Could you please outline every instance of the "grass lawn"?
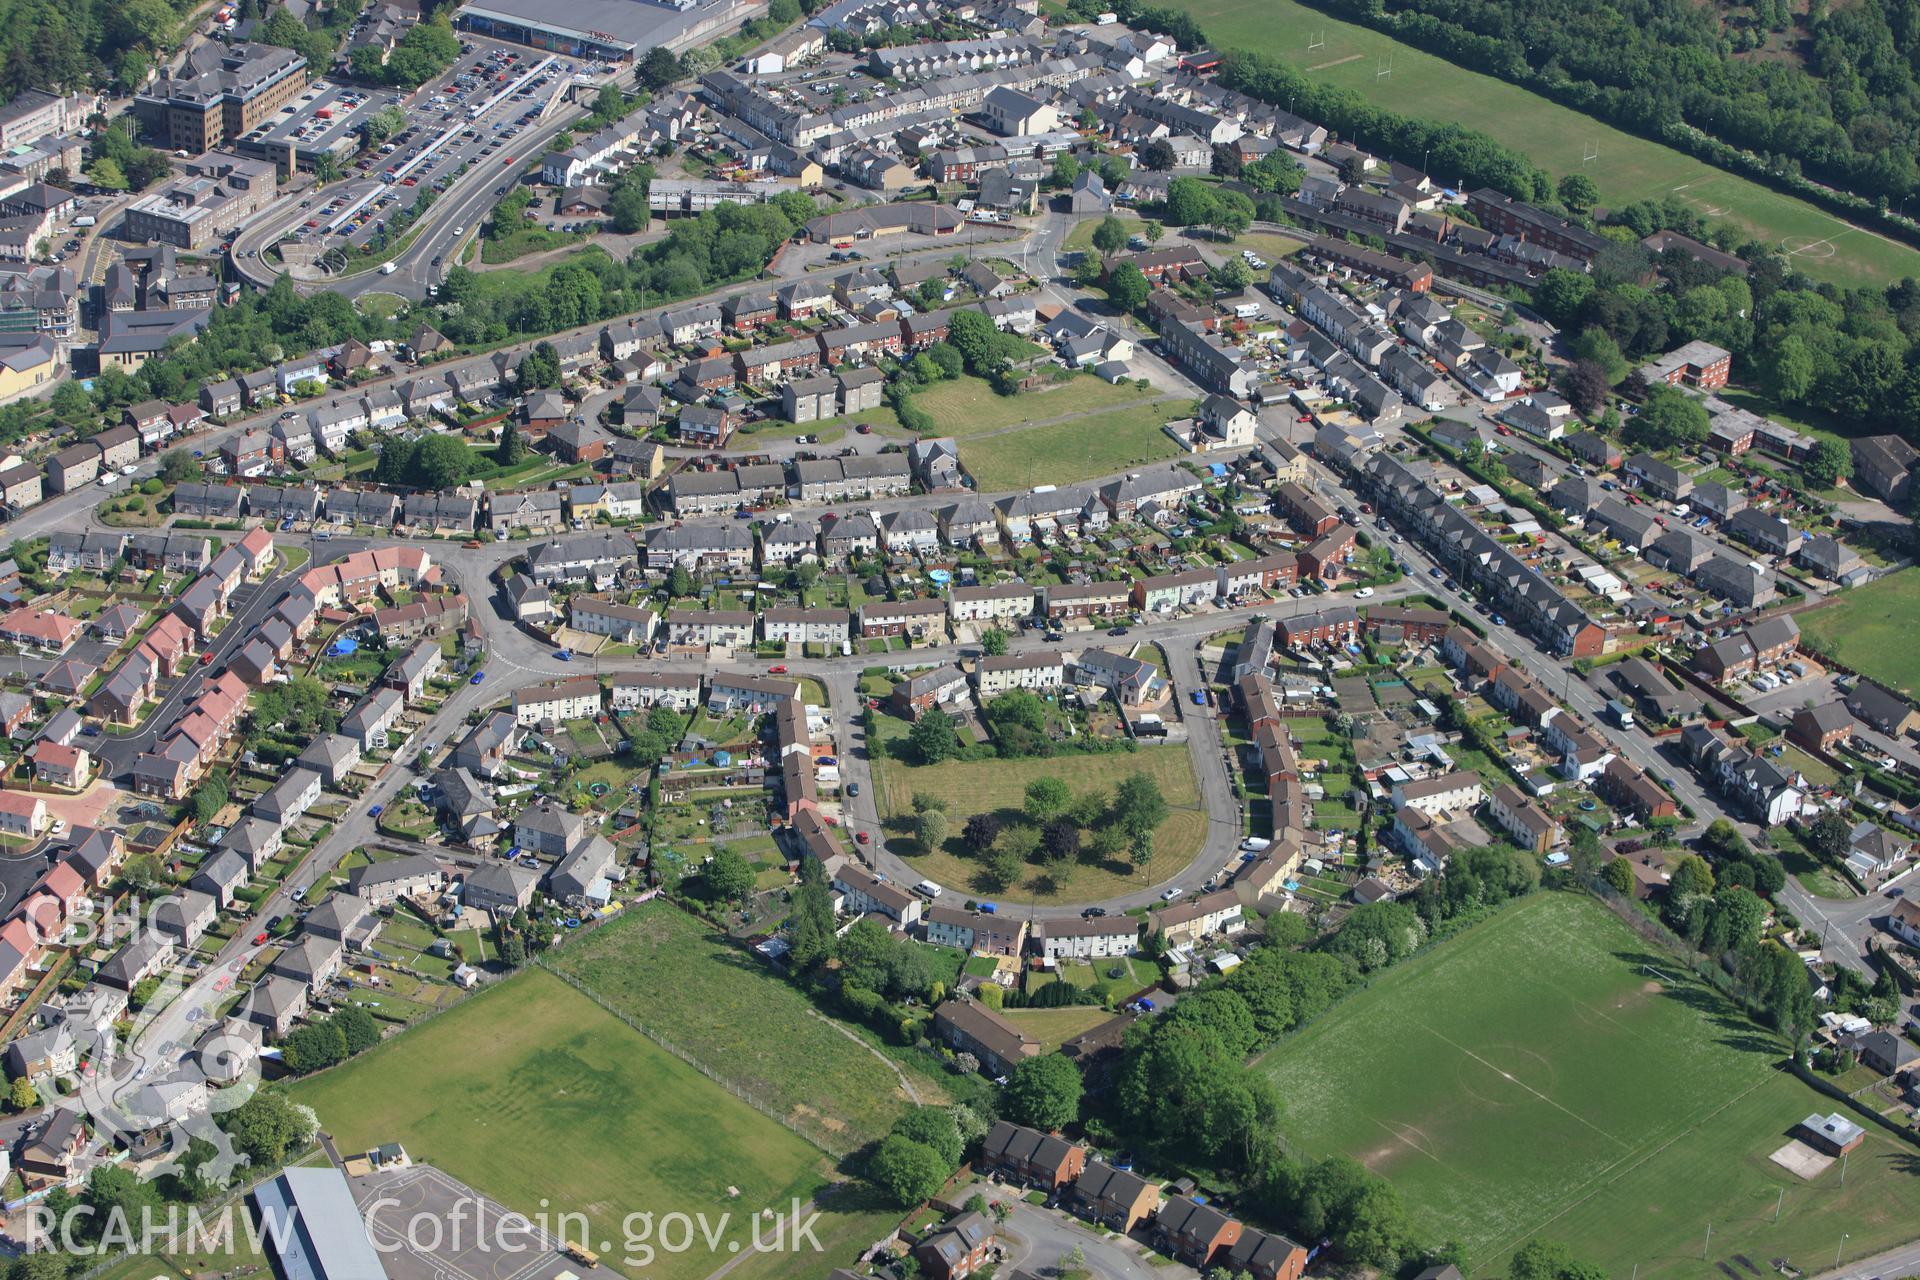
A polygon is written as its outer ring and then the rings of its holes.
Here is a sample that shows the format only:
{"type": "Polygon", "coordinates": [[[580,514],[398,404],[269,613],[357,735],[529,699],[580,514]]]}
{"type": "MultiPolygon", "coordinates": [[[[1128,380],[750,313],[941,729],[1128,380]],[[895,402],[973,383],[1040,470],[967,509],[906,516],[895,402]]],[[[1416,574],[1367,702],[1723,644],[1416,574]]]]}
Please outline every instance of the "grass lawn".
{"type": "MultiPolygon", "coordinates": [[[[585,1212],[597,1238],[617,1242],[608,1264],[619,1268],[620,1220],[631,1211],[717,1213],[729,1207],[787,1204],[789,1195],[809,1196],[824,1181],[822,1156],[802,1139],[744,1104],[554,977],[536,969],[333,1071],[295,1086],[295,1097],[313,1106],[344,1150],[363,1150],[389,1139],[515,1209],[532,1215],[550,1201],[554,1211],[585,1212]],[[729,1185],[741,1188],[738,1202],[727,1197],[729,1185]]],[[[728,1256],[724,1242],[717,1253],[659,1254],[646,1275],[703,1277],[728,1256]]],[[[735,1212],[728,1238],[745,1239],[744,1213],[735,1212]]]]}
{"type": "MultiPolygon", "coordinates": [[[[1089,217],[1077,221],[1060,247],[1063,253],[1093,251],[1093,235],[1103,218],[1089,217]]],[[[1145,221],[1130,211],[1115,209],[1112,214],[1126,224],[1129,235],[1138,234],[1145,221]]]]}
{"type": "MultiPolygon", "coordinates": [[[[833,1151],[847,1151],[884,1134],[908,1102],[892,1066],[836,1024],[817,1014],[803,995],[761,968],[693,918],[664,902],[649,903],[569,944],[555,958],[555,966],[586,984],[610,1005],[788,1118],[790,1124],[833,1151]]],[[[908,1077],[923,1102],[945,1101],[924,1078],[908,1077]]]]}
{"type": "Polygon", "coordinates": [[[488,265],[499,265],[509,263],[527,255],[565,247],[587,239],[585,234],[548,231],[544,225],[529,221],[505,237],[495,238],[490,235],[481,241],[481,260],[488,265]]]}
{"type": "MultiPolygon", "coordinates": [[[[979,869],[976,860],[960,851],[959,833],[969,815],[994,810],[1010,818],[1021,809],[1026,784],[1041,776],[1063,777],[1077,794],[1098,788],[1110,794],[1119,781],[1139,770],[1156,780],[1171,812],[1156,832],[1154,858],[1144,869],[1121,864],[1073,861],[1045,868],[1029,867],[1016,885],[991,895],[1005,902],[1090,901],[1149,886],[1171,877],[1189,864],[1205,842],[1206,823],[1188,755],[1182,747],[1146,747],[1129,753],[1007,760],[946,761],[934,766],[912,765],[891,756],[875,762],[875,780],[883,826],[897,842],[893,851],[907,858],[916,870],[951,888],[970,888],[979,869]],[[953,833],[943,850],[922,854],[907,835],[915,792],[927,792],[946,799],[953,833]]],[[[903,723],[882,715],[878,722],[883,738],[905,733],[903,723]]]]}
{"type": "Polygon", "coordinates": [[[1230,247],[1236,251],[1249,249],[1271,262],[1298,252],[1304,246],[1301,240],[1271,232],[1249,231],[1232,241],[1230,247]]]}
{"type": "Polygon", "coordinates": [[[363,315],[375,319],[388,319],[399,313],[408,303],[406,299],[400,295],[381,291],[374,291],[361,294],[354,299],[355,308],[363,315]]]}
{"type": "Polygon", "coordinates": [[[1891,689],[1920,689],[1920,649],[1911,642],[1915,619],[1920,619],[1920,570],[1908,568],[1845,592],[1832,602],[1796,616],[1804,632],[1832,651],[1838,659],[1891,689]]]}
{"type": "Polygon", "coordinates": [[[1113,1018],[1112,1013],[1096,1005],[1084,1005],[1045,1009],[1011,1009],[1003,1011],[1008,1021],[1040,1042],[1041,1053],[1051,1053],[1067,1041],[1113,1018]]]}
{"type": "Polygon", "coordinates": [[[1606,205],[1680,193],[1710,217],[1743,226],[1758,237],[1795,251],[1794,265],[1818,279],[1850,286],[1884,287],[1886,281],[1920,271],[1920,253],[1848,225],[1812,205],[1618,129],[1491,76],[1476,73],[1366,27],[1341,21],[1297,0],[1175,0],[1202,25],[1214,48],[1258,50],[1282,58],[1312,73],[1315,80],[1354,91],[1381,107],[1414,117],[1453,121],[1481,130],[1524,153],[1556,177],[1580,170],[1597,182],[1606,205]],[[1597,146],[1599,157],[1587,163],[1583,158],[1597,146]],[[1391,75],[1379,76],[1391,57],[1391,75]]]}
{"type": "MultiPolygon", "coordinates": [[[[1072,484],[1182,455],[1181,449],[1161,428],[1183,410],[1181,402],[1161,400],[1075,418],[1064,422],[996,435],[961,447],[963,460],[981,492],[1024,489],[1039,483],[1072,484]]],[[[1050,413],[1044,401],[1035,401],[1030,411],[1036,414],[1050,413]]]]}
{"type": "Polygon", "coordinates": [[[1537,1233],[1562,1241],[1610,1275],[1700,1276],[1714,1259],[1786,1257],[1807,1271],[1823,1270],[1843,1231],[1856,1255],[1906,1239],[1920,1214],[1920,1177],[1912,1176],[1912,1153],[1872,1131],[1840,1189],[1837,1169],[1806,1183],[1768,1161],[1800,1118],[1831,1104],[1778,1069],[1784,1047],[1706,988],[1696,985],[1595,903],[1543,893],[1392,972],[1260,1060],[1284,1101],[1286,1135],[1304,1157],[1346,1153],[1394,1182],[1427,1233],[1465,1243],[1476,1275],[1502,1275],[1510,1252],[1537,1233]],[[1701,1256],[1707,1222],[1714,1224],[1710,1259],[1701,1256]],[[1771,1220],[1783,1189],[1780,1223],[1771,1220]]]}
{"type": "MultiPolygon", "coordinates": [[[[968,376],[939,384],[914,396],[914,404],[933,417],[938,434],[963,438],[1032,422],[1088,413],[1157,398],[1161,392],[1136,388],[1132,383],[1110,384],[1089,374],[1076,376],[1057,388],[1045,392],[1012,396],[997,396],[984,380],[968,376]]],[[[1170,411],[1161,421],[1180,415],[1170,411]]]]}

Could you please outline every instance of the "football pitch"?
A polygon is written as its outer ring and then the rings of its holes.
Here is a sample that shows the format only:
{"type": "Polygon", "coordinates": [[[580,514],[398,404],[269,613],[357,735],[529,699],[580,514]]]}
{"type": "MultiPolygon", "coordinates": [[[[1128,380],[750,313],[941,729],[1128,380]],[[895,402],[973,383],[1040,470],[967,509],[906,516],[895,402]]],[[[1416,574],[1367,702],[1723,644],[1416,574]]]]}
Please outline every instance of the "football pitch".
{"type": "Polygon", "coordinates": [[[1810,203],[1696,159],[1674,148],[1628,133],[1493,76],[1473,71],[1365,26],[1344,21],[1296,0],[1174,0],[1175,6],[1191,12],[1218,49],[1248,49],[1283,58],[1318,81],[1354,91],[1379,107],[1412,117],[1455,122],[1482,131],[1520,151],[1556,177],[1582,171],[1595,180],[1607,206],[1677,195],[1712,219],[1729,221],[1787,253],[1794,267],[1817,279],[1847,286],[1879,288],[1920,268],[1920,251],[1868,230],[1850,225],[1810,203]]]}
{"type": "Polygon", "coordinates": [[[1830,1265],[1844,1233],[1846,1255],[1860,1256],[1920,1234],[1920,1152],[1875,1129],[1849,1159],[1844,1187],[1837,1166],[1807,1182],[1768,1160],[1805,1115],[1834,1110],[1833,1102],[1778,1069],[1785,1048],[1596,904],[1568,895],[1541,893],[1387,975],[1260,1060],[1283,1100],[1286,1136],[1301,1157],[1347,1154],[1395,1183],[1417,1223],[1433,1239],[1465,1243],[1473,1275],[1502,1275],[1510,1252],[1536,1235],[1561,1240],[1612,1275],[1697,1276],[1785,1258],[1814,1274],[1830,1265]]]}
{"type": "MultiPolygon", "coordinates": [[[[668,1280],[697,1280],[733,1258],[749,1234],[748,1213],[812,1196],[830,1180],[831,1170],[815,1148],[739,1100],[549,973],[530,969],[344,1064],[294,1085],[293,1097],[312,1106],[343,1151],[363,1151],[387,1140],[521,1213],[583,1213],[610,1268],[637,1275],[631,1214],[729,1213],[717,1245],[654,1258],[643,1274],[668,1280]]],[[[818,1258],[790,1258],[795,1276],[826,1269],[818,1258]]]]}

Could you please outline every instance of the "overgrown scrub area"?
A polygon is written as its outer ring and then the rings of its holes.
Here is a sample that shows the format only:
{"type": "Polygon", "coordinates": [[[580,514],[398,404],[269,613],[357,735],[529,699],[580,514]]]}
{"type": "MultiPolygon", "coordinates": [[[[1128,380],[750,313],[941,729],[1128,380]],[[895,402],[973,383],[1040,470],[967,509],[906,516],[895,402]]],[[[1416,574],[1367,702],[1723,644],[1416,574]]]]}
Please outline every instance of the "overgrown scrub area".
{"type": "Polygon", "coordinates": [[[623,262],[592,246],[537,272],[502,271],[479,274],[455,265],[448,271],[432,314],[439,330],[458,344],[496,345],[518,337],[540,336],[690,297],[758,275],[775,253],[817,209],[803,193],[788,191],[761,205],[728,205],[676,222],[667,237],[638,249],[623,262]]]}
{"type": "MultiPolygon", "coordinates": [[[[703,923],[667,902],[655,901],[633,910],[552,954],[548,962],[663,1043],[697,1061],[704,1070],[783,1118],[784,1122],[830,1151],[845,1152],[882,1136],[911,1101],[892,1065],[863,1041],[814,1011],[806,996],[754,962],[703,923]]],[[[936,1101],[937,1087],[911,1076],[921,1101],[936,1101]]]]}

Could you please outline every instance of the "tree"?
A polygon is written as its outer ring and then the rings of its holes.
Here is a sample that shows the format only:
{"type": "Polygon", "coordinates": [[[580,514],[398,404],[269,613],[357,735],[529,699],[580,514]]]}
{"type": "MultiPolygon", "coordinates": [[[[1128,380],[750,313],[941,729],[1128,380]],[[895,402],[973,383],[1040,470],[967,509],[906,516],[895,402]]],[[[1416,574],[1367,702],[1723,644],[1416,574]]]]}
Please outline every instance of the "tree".
{"type": "Polygon", "coordinates": [[[708,893],[715,899],[721,901],[740,901],[752,895],[756,877],[755,870],[744,856],[729,846],[721,845],[702,869],[701,877],[708,893]]]}
{"type": "Polygon", "coordinates": [[[495,460],[501,467],[510,467],[521,461],[527,453],[526,445],[513,418],[509,416],[502,425],[500,436],[495,449],[495,460]]]}
{"type": "Polygon", "coordinates": [[[817,858],[808,855],[803,858],[799,873],[799,884],[793,894],[792,909],[789,925],[789,961],[795,972],[806,973],[832,956],[835,937],[835,922],[824,870],[817,858]]]}
{"type": "Polygon", "coordinates": [[[309,1108],[295,1103],[278,1089],[263,1088],[238,1107],[217,1114],[216,1121],[234,1140],[236,1147],[256,1164],[276,1165],[284,1161],[287,1154],[306,1145],[318,1128],[317,1119],[309,1108]]]}
{"type": "Polygon", "coordinates": [[[475,465],[474,455],[459,438],[449,435],[432,434],[412,439],[390,437],[383,443],[374,475],[377,482],[412,488],[438,490],[449,488],[459,483],[475,465]]]}
{"type": "Polygon", "coordinates": [[[1171,225],[1188,226],[1210,225],[1220,203],[1216,188],[1196,178],[1183,176],[1171,179],[1164,211],[1164,220],[1171,225]]]}
{"type": "Polygon", "coordinates": [[[1092,244],[1102,255],[1110,255],[1119,252],[1128,242],[1129,234],[1125,223],[1115,216],[1108,215],[1097,224],[1092,236],[1092,244]]]}
{"type": "Polygon", "coordinates": [[[1655,449],[1680,448],[1705,443],[1710,431],[1709,415],[1698,400],[1662,383],[1650,389],[1640,412],[1627,424],[1626,435],[1629,441],[1655,449]]]}
{"type": "MultiPolygon", "coordinates": [[[[8,1266],[6,1273],[7,1280],[67,1280],[72,1271],[73,1256],[55,1249],[41,1249],[15,1257],[8,1266]]],[[[64,1211],[70,1207],[71,1196],[61,1187],[55,1186],[44,1202],[49,1207],[49,1221],[63,1222],[68,1220],[64,1211]]]]}
{"type": "Polygon", "coordinates": [[[1578,359],[1589,360],[1601,367],[1605,372],[1610,386],[1617,384],[1627,376],[1630,368],[1618,342],[1608,331],[1597,326],[1589,326],[1576,336],[1571,346],[1572,354],[1578,359]]]}
{"type": "Polygon", "coordinates": [[[1109,301],[1115,308],[1123,312],[1136,312],[1144,305],[1151,290],[1151,286],[1136,264],[1123,261],[1107,273],[1106,288],[1109,301]]]}
{"type": "Polygon", "coordinates": [[[1135,772],[1123,780],[1116,789],[1113,816],[1115,821],[1132,839],[1156,829],[1167,817],[1168,807],[1155,781],[1145,772],[1135,772]]]}
{"type": "Polygon", "coordinates": [[[1046,1131],[1059,1130],[1077,1119],[1083,1090],[1083,1081],[1079,1069],[1063,1054],[1054,1053],[1022,1060],[1010,1074],[1002,1093],[1002,1111],[1016,1122],[1046,1131]]]}
{"type": "Polygon", "coordinates": [[[1845,818],[1836,812],[1829,811],[1822,814],[1806,827],[1803,838],[1808,850],[1825,863],[1836,864],[1844,858],[1850,844],[1850,828],[1845,818]]]}
{"type": "Polygon", "coordinates": [[[557,387],[561,380],[561,369],[557,351],[551,342],[541,341],[520,362],[517,374],[520,386],[525,390],[557,387]]]}
{"type": "Polygon", "coordinates": [[[1522,1246],[1514,1255],[1508,1271],[1509,1280],[1604,1280],[1606,1273],[1593,1265],[1577,1260],[1567,1246],[1556,1241],[1535,1239],[1522,1246]]]}
{"type": "Polygon", "coordinates": [[[1010,847],[993,851],[987,855],[983,864],[983,876],[996,888],[1003,891],[1017,881],[1022,869],[1022,857],[1010,847]]]}
{"type": "Polygon", "coordinates": [[[1577,360],[1565,367],[1560,379],[1561,390],[1580,417],[1592,419],[1605,407],[1611,388],[1604,369],[1595,362],[1588,360],[1577,360]]]}
{"type": "Polygon", "coordinates": [[[228,803],[229,795],[225,773],[217,772],[210,775],[195,788],[188,800],[196,822],[203,824],[210,823],[228,803]]]}
{"type": "Polygon", "coordinates": [[[1615,858],[1606,865],[1604,876],[1609,886],[1622,896],[1630,896],[1634,891],[1635,877],[1630,863],[1625,855],[1615,858]]]}
{"type": "Polygon", "coordinates": [[[1209,278],[1213,286],[1219,291],[1230,294],[1242,291],[1253,281],[1252,269],[1239,257],[1224,258],[1220,265],[1211,270],[1209,278]]]}
{"type": "Polygon", "coordinates": [[[668,575],[667,588],[670,598],[682,598],[693,594],[696,588],[691,574],[684,565],[676,564],[668,575]]]}
{"type": "Polygon", "coordinates": [[[119,1165],[108,1164],[95,1167],[88,1175],[87,1187],[80,1198],[95,1211],[87,1226],[97,1229],[105,1228],[110,1221],[126,1224],[141,1224],[145,1215],[157,1215],[161,1208],[159,1188],[133,1170],[119,1165]]]}
{"type": "Polygon", "coordinates": [[[1137,153],[1141,165],[1148,170],[1164,172],[1173,168],[1177,158],[1170,144],[1165,139],[1155,138],[1142,145],[1137,153]]]}
{"type": "Polygon", "coordinates": [[[528,957],[524,938],[505,921],[497,921],[495,928],[495,954],[500,961],[510,968],[518,968],[524,965],[528,957]]]}
{"type": "Polygon", "coordinates": [[[934,708],[918,720],[908,735],[908,745],[915,759],[922,765],[934,765],[951,757],[959,749],[959,741],[951,718],[942,709],[934,708]]]}
{"type": "Polygon", "coordinates": [[[1081,827],[1071,816],[1062,815],[1047,822],[1042,829],[1041,847],[1050,861],[1064,861],[1074,857],[1079,853],[1082,843],[1081,827]]]}
{"type": "Polygon", "coordinates": [[[1586,174],[1572,173],[1561,178],[1557,187],[1557,194],[1561,203],[1576,214],[1586,214],[1598,201],[1601,195],[1597,186],[1586,174]]]}
{"type": "Polygon", "coordinates": [[[981,636],[982,653],[987,656],[1002,656],[1007,652],[1009,639],[1008,634],[1000,628],[991,628],[981,636]]]}
{"type": "Polygon", "coordinates": [[[300,1075],[337,1064],[347,1058],[347,1046],[344,1033],[329,1020],[300,1026],[288,1034],[282,1042],[284,1060],[289,1069],[300,1075]]]}
{"type": "Polygon", "coordinates": [[[916,839],[923,849],[929,852],[937,851],[944,846],[949,830],[949,819],[945,813],[937,809],[929,809],[917,815],[915,821],[916,839]]]}
{"type": "Polygon", "coordinates": [[[1149,245],[1155,245],[1163,238],[1165,231],[1163,224],[1159,221],[1150,219],[1145,222],[1142,229],[1142,234],[1149,245]]]}
{"type": "Polygon", "coordinates": [[[380,1026],[368,1011],[359,1007],[348,1006],[339,1010],[330,1020],[339,1027],[344,1037],[349,1055],[357,1054],[379,1043],[381,1036],[380,1026]]]}
{"type": "Polygon", "coordinates": [[[657,92],[669,86],[682,77],[681,63],[672,51],[663,46],[655,45],[641,62],[636,74],[637,82],[647,90],[657,92]]]}
{"type": "Polygon", "coordinates": [[[1707,896],[1713,894],[1715,883],[1713,872],[1705,860],[1696,855],[1689,855],[1679,860],[1668,880],[1669,896],[1676,898],[1692,895],[1707,896]]]}
{"type": "Polygon", "coordinates": [[[126,190],[129,184],[127,176],[119,164],[112,157],[100,156],[87,166],[84,172],[88,180],[96,186],[106,190],[121,191],[126,190]]]}
{"type": "Polygon", "coordinates": [[[201,466],[186,449],[172,449],[162,455],[159,476],[165,483],[170,485],[184,482],[197,478],[201,473],[201,466]]]}
{"type": "Polygon", "coordinates": [[[1812,453],[1801,465],[1807,479],[1814,484],[1823,487],[1830,487],[1851,471],[1851,451],[1843,440],[1825,436],[1819,440],[1812,453]]]}
{"type": "Polygon", "coordinates": [[[958,1167],[963,1154],[964,1142],[954,1117],[944,1108],[932,1106],[918,1106],[904,1114],[892,1127],[891,1133],[925,1145],[935,1152],[950,1172],[958,1167]]]}
{"type": "Polygon", "coordinates": [[[891,1134],[880,1143],[867,1165],[867,1178],[898,1207],[905,1208],[920,1204],[938,1192],[951,1173],[933,1148],[896,1133],[891,1134]]]}
{"type": "Polygon", "coordinates": [[[981,812],[969,816],[963,826],[962,838],[967,847],[977,855],[984,855],[990,851],[1000,834],[1002,827],[1000,820],[991,812],[981,812]]]}
{"type": "Polygon", "coordinates": [[[38,1105],[38,1093],[31,1079],[23,1076],[14,1079],[10,1086],[8,1102],[11,1110],[18,1112],[32,1109],[38,1105]]]}
{"type": "Polygon", "coordinates": [[[1024,813],[1035,822],[1043,824],[1049,819],[1066,811],[1073,801],[1072,793],[1067,784],[1057,777],[1045,776],[1034,779],[1025,788],[1024,813]]]}

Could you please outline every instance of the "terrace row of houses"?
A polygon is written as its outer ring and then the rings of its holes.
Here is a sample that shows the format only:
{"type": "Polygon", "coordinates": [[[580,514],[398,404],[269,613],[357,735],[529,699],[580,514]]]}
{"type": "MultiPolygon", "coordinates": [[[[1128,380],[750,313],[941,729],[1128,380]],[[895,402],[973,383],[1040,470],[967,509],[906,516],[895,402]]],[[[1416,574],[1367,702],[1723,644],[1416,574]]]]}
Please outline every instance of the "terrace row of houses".
{"type": "Polygon", "coordinates": [[[979,1163],[1018,1183],[1055,1197],[1090,1221],[1124,1235],[1146,1226],[1172,1257],[1202,1270],[1217,1268],[1262,1280],[1298,1280],[1313,1255],[1307,1248],[1283,1236],[1249,1227],[1198,1196],[1169,1194],[1156,1182],[1091,1155],[1085,1147],[1058,1136],[999,1120],[984,1138],[979,1163]]]}
{"type": "Polygon", "coordinates": [[[1386,454],[1376,454],[1361,461],[1359,480],[1380,507],[1427,547],[1437,560],[1460,580],[1480,584],[1517,628],[1535,634],[1551,651],[1569,658],[1597,656],[1605,650],[1608,632],[1510,548],[1447,500],[1445,495],[1407,463],[1386,454]]]}

